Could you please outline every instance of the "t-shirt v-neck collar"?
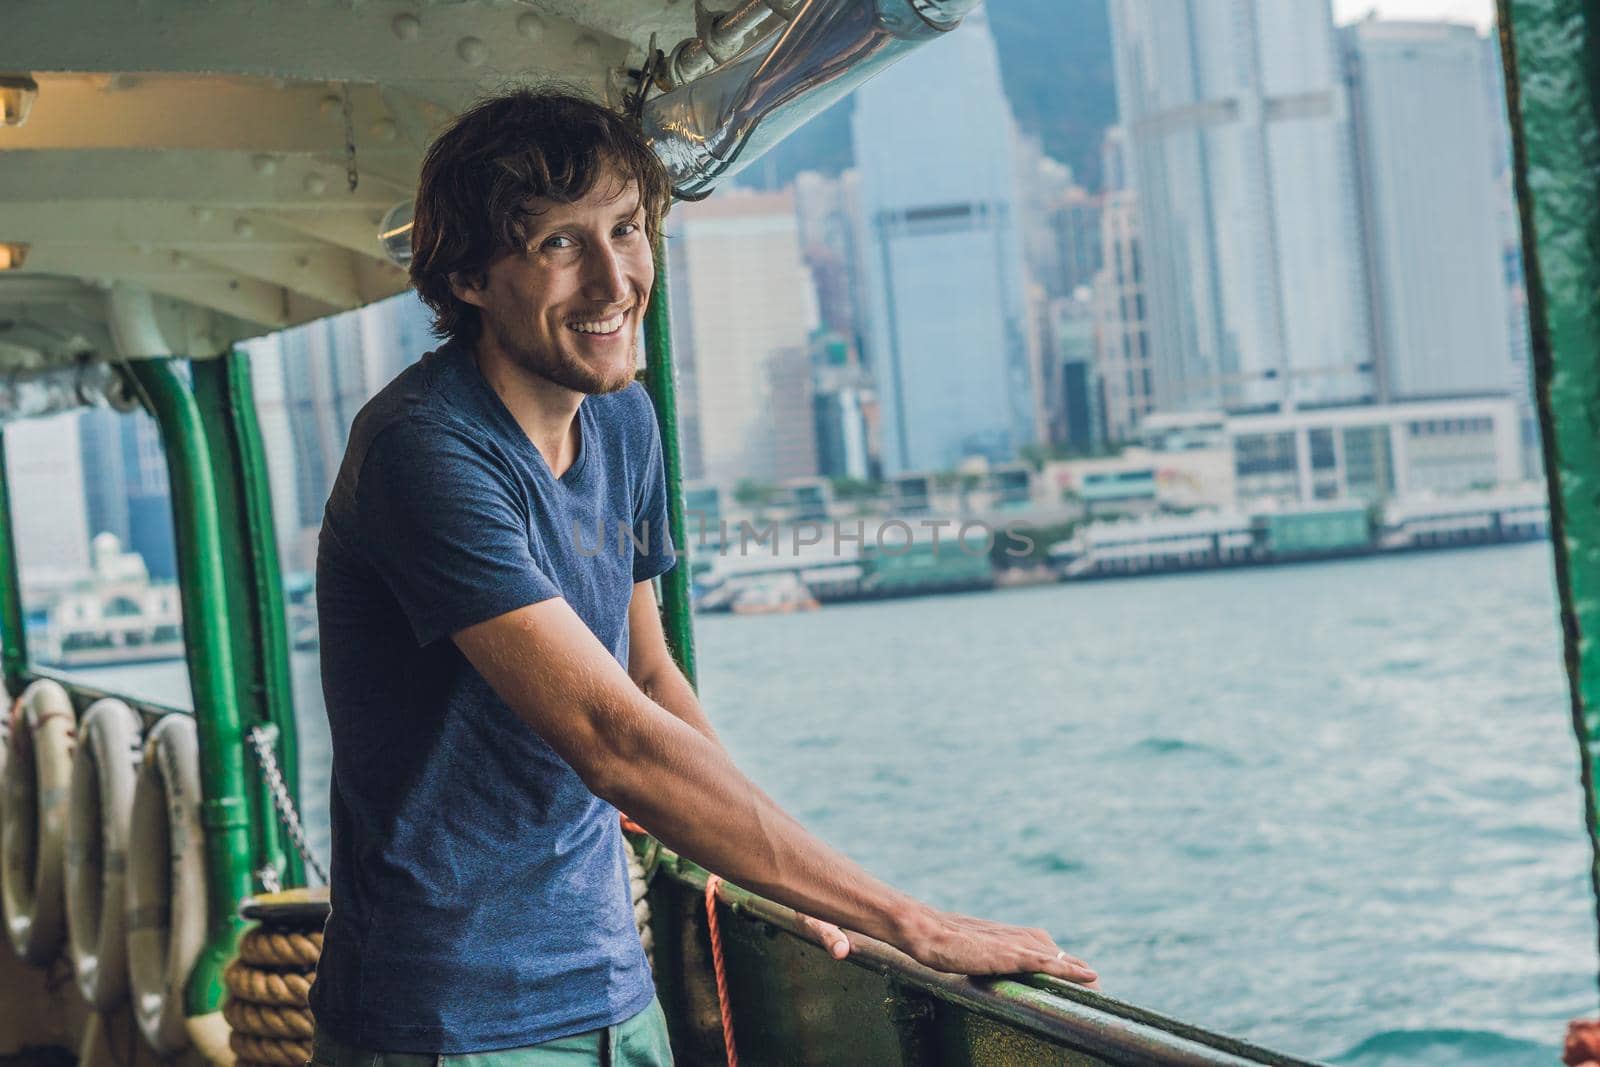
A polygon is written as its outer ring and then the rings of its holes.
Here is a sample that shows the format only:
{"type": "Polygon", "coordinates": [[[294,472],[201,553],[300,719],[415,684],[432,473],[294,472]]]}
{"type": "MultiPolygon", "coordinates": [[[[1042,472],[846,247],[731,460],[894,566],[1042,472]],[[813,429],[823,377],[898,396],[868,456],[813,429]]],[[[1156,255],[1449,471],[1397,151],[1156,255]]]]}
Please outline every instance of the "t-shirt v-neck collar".
{"type": "Polygon", "coordinates": [[[496,391],[483,375],[472,352],[462,345],[455,357],[465,365],[461,369],[472,381],[481,398],[493,417],[499,421],[501,430],[531,457],[531,461],[554,480],[568,486],[575,485],[587,462],[592,426],[586,424],[589,406],[587,397],[580,403],[573,422],[579,433],[576,455],[566,471],[557,477],[543,455],[537,448],[496,391]]]}

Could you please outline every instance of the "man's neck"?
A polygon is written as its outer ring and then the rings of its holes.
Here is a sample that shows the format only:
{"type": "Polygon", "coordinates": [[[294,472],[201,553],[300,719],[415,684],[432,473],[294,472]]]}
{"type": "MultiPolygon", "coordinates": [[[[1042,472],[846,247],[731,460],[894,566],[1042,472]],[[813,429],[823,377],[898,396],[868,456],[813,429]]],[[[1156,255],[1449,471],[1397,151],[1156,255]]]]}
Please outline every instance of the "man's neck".
{"type": "Polygon", "coordinates": [[[486,334],[478,340],[473,357],[479,371],[539,452],[554,475],[559,478],[576,460],[579,447],[579,432],[575,418],[585,394],[557,384],[519,365],[486,334]]]}

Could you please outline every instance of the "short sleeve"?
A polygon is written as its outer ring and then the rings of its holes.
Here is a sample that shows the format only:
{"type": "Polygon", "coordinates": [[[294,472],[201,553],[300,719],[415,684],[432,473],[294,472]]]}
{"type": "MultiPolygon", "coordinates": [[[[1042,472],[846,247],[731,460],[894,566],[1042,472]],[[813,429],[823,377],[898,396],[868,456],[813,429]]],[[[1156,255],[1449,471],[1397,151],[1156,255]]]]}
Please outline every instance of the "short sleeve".
{"type": "Polygon", "coordinates": [[[639,484],[635,491],[633,578],[635,582],[650,580],[672,569],[676,562],[676,554],[671,539],[663,457],[659,429],[651,406],[647,399],[644,408],[650,431],[647,463],[643,465],[639,484]]]}
{"type": "Polygon", "coordinates": [[[414,420],[385,427],[370,444],[356,486],[356,525],[362,550],[395,596],[419,644],[424,646],[469,626],[561,594],[557,586],[532,558],[525,507],[511,480],[489,452],[452,429],[432,422],[414,420]]]}

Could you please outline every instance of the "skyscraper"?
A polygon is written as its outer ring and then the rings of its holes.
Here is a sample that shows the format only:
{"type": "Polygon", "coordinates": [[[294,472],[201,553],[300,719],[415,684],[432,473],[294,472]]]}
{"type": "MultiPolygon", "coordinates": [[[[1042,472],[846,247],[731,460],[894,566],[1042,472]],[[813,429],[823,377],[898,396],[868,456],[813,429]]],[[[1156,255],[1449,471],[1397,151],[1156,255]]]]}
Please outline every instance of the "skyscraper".
{"type": "Polygon", "coordinates": [[[250,342],[252,373],[274,499],[275,523],[286,570],[309,570],[314,562],[316,532],[356,414],[371,396],[402,370],[438,343],[427,332],[428,311],[413,294],[407,293],[361,309],[296,327],[250,342]]]}
{"type": "Polygon", "coordinates": [[[1512,363],[1510,295],[1500,232],[1502,195],[1495,181],[1501,168],[1495,119],[1484,84],[1482,41],[1474,27],[1440,22],[1391,22],[1368,18],[1341,31],[1356,100],[1357,140],[1379,366],[1378,393],[1386,401],[1510,390],[1518,379],[1512,363]]]}
{"type": "Polygon", "coordinates": [[[1092,295],[1097,376],[1101,392],[1102,432],[1111,443],[1130,440],[1140,419],[1154,408],[1155,401],[1149,328],[1147,323],[1146,260],[1141,243],[1137,200],[1130,190],[1106,193],[1101,214],[1103,265],[1095,280],[1092,295]]]}
{"type": "Polygon", "coordinates": [[[814,443],[809,457],[798,437],[811,422],[812,399],[809,390],[809,337],[818,320],[812,277],[802,256],[793,195],[732,189],[702,202],[680,204],[667,220],[675,353],[679,374],[685,476],[725,484],[747,479],[765,483],[815,473],[814,443]]]}
{"type": "Polygon", "coordinates": [[[176,545],[165,456],[158,428],[152,418],[143,411],[120,413],[107,408],[93,407],[83,410],[78,420],[78,437],[81,450],[88,536],[108,532],[114,534],[127,550],[142,557],[151,578],[169,581],[177,577],[176,545]]]}
{"type": "Polygon", "coordinates": [[[6,471],[20,576],[24,588],[59,586],[88,575],[91,563],[83,466],[76,431],[77,411],[45,418],[18,420],[4,426],[6,471]]]}
{"type": "Polygon", "coordinates": [[[1162,409],[1291,407],[1363,400],[1374,394],[1371,329],[1366,304],[1347,100],[1328,0],[1112,0],[1110,7],[1119,108],[1143,234],[1155,394],[1162,409]]]}
{"type": "Polygon", "coordinates": [[[857,91],[853,131],[863,199],[863,252],[870,323],[868,353],[882,406],[881,447],[885,472],[950,469],[972,455],[1005,462],[1033,438],[1035,404],[1029,364],[1024,277],[1018,223],[1012,116],[1002,91],[995,46],[981,8],[957,29],[916,51],[857,91]]]}

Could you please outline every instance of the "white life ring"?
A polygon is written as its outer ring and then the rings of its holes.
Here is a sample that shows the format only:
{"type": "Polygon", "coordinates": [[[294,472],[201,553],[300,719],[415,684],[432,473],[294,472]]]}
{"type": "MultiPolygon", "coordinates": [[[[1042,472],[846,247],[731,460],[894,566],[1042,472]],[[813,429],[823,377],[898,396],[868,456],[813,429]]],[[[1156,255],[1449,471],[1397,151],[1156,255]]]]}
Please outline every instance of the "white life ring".
{"type": "Polygon", "coordinates": [[[158,1054],[167,1055],[183,1050],[189,1042],[185,1021],[184,989],[205,940],[208,919],[205,850],[200,811],[202,798],[197,731],[193,718],[184,714],[168,714],[150,730],[137,776],[129,828],[127,887],[127,948],[133,1013],[147,1041],[158,1054]]]}
{"type": "Polygon", "coordinates": [[[141,721],[138,714],[121,701],[109,697],[92,704],[81,721],[71,780],[71,800],[66,839],[66,901],[70,956],[83,997],[94,1009],[104,1012],[116,1007],[127,994],[126,905],[126,876],[129,827],[137,769],[141,759],[141,721]]]}
{"type": "Polygon", "coordinates": [[[18,717],[8,739],[3,815],[0,819],[0,892],[7,931],[16,954],[38,967],[51,963],[61,950],[65,929],[63,889],[65,834],[76,714],[66,690],[51,680],[38,680],[28,687],[21,698],[18,717]]]}

